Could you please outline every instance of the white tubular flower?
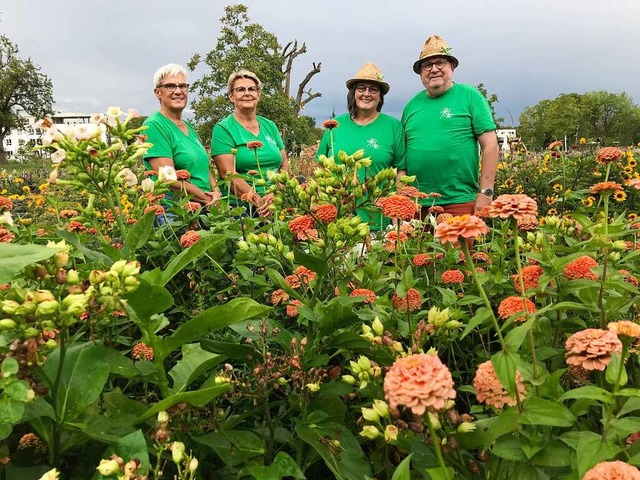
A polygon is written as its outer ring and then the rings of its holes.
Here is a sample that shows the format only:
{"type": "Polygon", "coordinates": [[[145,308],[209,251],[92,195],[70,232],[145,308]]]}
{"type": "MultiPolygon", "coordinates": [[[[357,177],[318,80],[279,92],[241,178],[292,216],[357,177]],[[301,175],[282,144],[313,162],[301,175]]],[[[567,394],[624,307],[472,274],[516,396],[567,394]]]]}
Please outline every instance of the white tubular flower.
{"type": "Polygon", "coordinates": [[[138,184],[138,179],[134,172],[132,171],[128,168],[124,168],[118,173],[118,177],[123,179],[127,186],[130,187],[134,186],[138,184]]]}
{"type": "Polygon", "coordinates": [[[39,480],[58,480],[60,474],[57,469],[54,468],[46,472],[39,480]]]}
{"type": "Polygon", "coordinates": [[[74,126],[72,133],[75,140],[80,141],[88,140],[99,137],[102,131],[99,125],[88,123],[90,124],[79,124],[74,126]]]}
{"type": "Polygon", "coordinates": [[[102,114],[92,114],[90,118],[90,123],[98,125],[104,123],[105,123],[106,120],[104,115],[102,114]]]}
{"type": "Polygon", "coordinates": [[[66,151],[65,151],[61,149],[57,150],[51,154],[51,160],[53,164],[57,165],[61,163],[65,158],[66,160],[66,151]]]}
{"type": "Polygon", "coordinates": [[[10,212],[9,211],[5,211],[1,216],[0,214],[0,225],[5,224],[12,226],[14,225],[14,222],[10,212]]]}
{"type": "Polygon", "coordinates": [[[178,464],[182,461],[185,451],[185,447],[184,443],[180,442],[172,442],[169,448],[172,454],[172,459],[174,463],[178,464]]]}
{"type": "Polygon", "coordinates": [[[107,460],[101,460],[99,466],[96,468],[102,476],[109,476],[119,471],[120,467],[116,460],[111,459],[107,460]]]}
{"type": "Polygon", "coordinates": [[[107,109],[106,115],[107,115],[114,118],[123,115],[123,111],[117,106],[112,106],[107,109]]]}
{"type": "Polygon", "coordinates": [[[134,109],[128,109],[127,112],[127,116],[130,120],[132,118],[136,118],[140,117],[140,114],[138,110],[134,109]]]}
{"type": "Polygon", "coordinates": [[[173,182],[177,181],[177,174],[175,168],[169,165],[165,165],[158,168],[158,179],[163,182],[173,182]]]}
{"type": "Polygon", "coordinates": [[[154,181],[150,178],[146,178],[142,180],[141,184],[142,190],[146,193],[151,193],[154,191],[155,185],[154,181]]]}

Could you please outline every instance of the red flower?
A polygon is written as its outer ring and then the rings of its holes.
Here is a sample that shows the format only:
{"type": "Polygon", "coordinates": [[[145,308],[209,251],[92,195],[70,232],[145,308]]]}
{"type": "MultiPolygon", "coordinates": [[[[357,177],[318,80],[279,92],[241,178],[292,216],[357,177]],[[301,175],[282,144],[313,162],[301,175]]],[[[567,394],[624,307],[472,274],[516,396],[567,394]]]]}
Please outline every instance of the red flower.
{"type": "Polygon", "coordinates": [[[394,293],[392,297],[392,302],[395,309],[401,312],[410,311],[415,311],[420,310],[423,302],[422,296],[420,294],[416,289],[410,288],[407,292],[406,297],[401,297],[394,293]]]}
{"type": "Polygon", "coordinates": [[[451,270],[443,271],[441,278],[444,284],[459,284],[463,282],[465,277],[461,270],[456,269],[451,270]]]}
{"type": "Polygon", "coordinates": [[[354,289],[350,294],[351,297],[361,296],[366,297],[364,303],[368,304],[373,303],[376,299],[376,293],[368,289],[360,288],[362,289],[354,289]]]}
{"type": "Polygon", "coordinates": [[[623,152],[619,148],[613,147],[603,147],[597,151],[596,156],[596,161],[601,164],[605,165],[619,160],[623,156],[623,152]]]}
{"type": "Polygon", "coordinates": [[[181,236],[180,240],[180,244],[183,249],[189,248],[196,243],[202,238],[200,234],[192,230],[190,230],[181,236]]]}
{"type": "Polygon", "coordinates": [[[184,169],[179,169],[181,170],[176,170],[176,175],[178,180],[185,181],[189,180],[191,176],[191,175],[189,171],[184,169]]]}
{"type": "Polygon", "coordinates": [[[5,211],[11,211],[13,207],[12,201],[7,197],[0,196],[0,212],[5,211]]]}
{"type": "Polygon", "coordinates": [[[590,270],[598,265],[597,261],[590,257],[585,255],[578,258],[570,262],[564,267],[563,272],[566,279],[584,279],[597,280],[597,275],[590,270]]]}
{"type": "Polygon", "coordinates": [[[330,223],[336,219],[338,213],[337,209],[334,205],[330,204],[323,204],[319,205],[314,205],[313,210],[315,215],[321,222],[326,223],[330,223]]]}
{"type": "Polygon", "coordinates": [[[11,243],[15,237],[15,236],[12,232],[5,228],[4,227],[0,227],[0,243],[11,243]]]}
{"type": "Polygon", "coordinates": [[[69,231],[76,232],[82,232],[86,230],[86,228],[81,222],[75,221],[71,221],[68,227],[69,231]]]}
{"type": "Polygon", "coordinates": [[[149,361],[153,360],[154,356],[154,352],[152,347],[148,346],[142,342],[140,342],[133,347],[131,352],[132,356],[135,360],[142,360],[149,361]]]}
{"type": "MultiPolygon", "coordinates": [[[[498,314],[500,318],[505,320],[518,313],[524,313],[526,308],[526,313],[535,313],[536,309],[535,305],[531,300],[521,297],[511,296],[504,299],[500,304],[498,308],[498,314]]],[[[520,322],[524,322],[527,318],[523,315],[516,317],[515,321],[520,322]]]]}
{"type": "Polygon", "coordinates": [[[323,128],[331,130],[338,127],[340,123],[333,119],[328,119],[330,120],[325,120],[322,125],[324,127],[323,128]]]}
{"type": "Polygon", "coordinates": [[[390,218],[397,218],[406,221],[411,220],[415,215],[417,211],[417,207],[415,203],[411,198],[401,195],[395,194],[388,197],[378,200],[377,205],[381,208],[384,215],[390,218]]]}
{"type": "Polygon", "coordinates": [[[247,143],[247,148],[251,149],[256,150],[263,147],[263,146],[262,142],[258,141],[251,141],[247,143]]]}

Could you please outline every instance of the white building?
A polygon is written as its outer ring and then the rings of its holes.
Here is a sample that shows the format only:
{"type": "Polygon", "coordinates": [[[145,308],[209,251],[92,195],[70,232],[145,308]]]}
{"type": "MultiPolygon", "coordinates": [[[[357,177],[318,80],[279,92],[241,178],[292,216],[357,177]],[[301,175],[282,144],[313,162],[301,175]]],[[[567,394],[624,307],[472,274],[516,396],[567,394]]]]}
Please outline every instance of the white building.
{"type": "MultiPolygon", "coordinates": [[[[4,138],[4,148],[7,159],[14,160],[20,160],[21,147],[28,148],[37,145],[42,145],[42,137],[44,130],[34,126],[38,119],[29,115],[25,115],[26,124],[21,129],[12,129],[8,135],[4,138]]],[[[89,114],[65,112],[57,112],[51,118],[54,124],[58,126],[64,125],[75,124],[89,123],[91,115],[89,114]]],[[[37,155],[42,151],[36,151],[37,155]]]]}
{"type": "Polygon", "coordinates": [[[505,151],[509,151],[510,147],[509,142],[517,138],[517,133],[515,128],[509,128],[507,129],[497,129],[496,134],[501,150],[505,151]]]}

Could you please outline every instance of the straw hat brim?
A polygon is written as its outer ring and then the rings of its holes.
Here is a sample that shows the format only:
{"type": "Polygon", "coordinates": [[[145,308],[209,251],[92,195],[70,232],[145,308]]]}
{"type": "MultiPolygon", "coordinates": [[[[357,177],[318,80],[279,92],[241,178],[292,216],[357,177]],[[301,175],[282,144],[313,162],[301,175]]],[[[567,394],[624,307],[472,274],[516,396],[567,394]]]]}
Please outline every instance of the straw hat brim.
{"type": "Polygon", "coordinates": [[[445,57],[453,64],[453,68],[457,68],[459,62],[457,58],[450,55],[444,55],[439,53],[435,53],[437,54],[428,55],[414,62],[413,67],[413,71],[417,74],[421,74],[421,64],[428,59],[434,57],[445,57]]]}
{"type": "Polygon", "coordinates": [[[359,78],[354,78],[346,81],[346,85],[348,89],[351,89],[356,83],[361,82],[367,82],[374,83],[379,85],[383,94],[386,95],[390,89],[390,87],[388,83],[376,80],[371,79],[359,78]]]}

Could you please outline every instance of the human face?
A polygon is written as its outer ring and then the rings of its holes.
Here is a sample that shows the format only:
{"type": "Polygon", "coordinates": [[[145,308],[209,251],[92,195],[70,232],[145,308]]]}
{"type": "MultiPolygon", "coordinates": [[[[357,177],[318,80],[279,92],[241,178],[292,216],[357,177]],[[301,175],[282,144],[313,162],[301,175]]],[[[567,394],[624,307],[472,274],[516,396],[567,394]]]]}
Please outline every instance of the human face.
{"type": "Polygon", "coordinates": [[[431,57],[422,64],[420,75],[422,82],[426,89],[429,96],[436,97],[445,93],[453,84],[453,80],[452,80],[454,67],[450,61],[444,57],[431,57]],[[445,64],[440,69],[436,64],[440,60],[444,60],[445,64]],[[424,67],[426,64],[432,64],[430,68],[424,67]]]}
{"type": "Polygon", "coordinates": [[[234,81],[233,86],[228,95],[230,100],[234,105],[236,109],[251,110],[256,110],[260,95],[260,91],[254,80],[249,78],[239,78],[234,81]]]}
{"type": "MultiPolygon", "coordinates": [[[[156,87],[154,90],[155,95],[160,100],[161,108],[166,110],[182,112],[182,110],[186,107],[188,100],[188,90],[183,90],[177,87],[172,93],[168,88],[162,87],[156,87]]],[[[162,79],[162,85],[171,84],[185,84],[187,81],[184,75],[180,74],[176,75],[167,76],[162,79]]]]}
{"type": "Polygon", "coordinates": [[[376,111],[381,98],[380,86],[374,83],[358,82],[355,87],[355,103],[358,111],[367,112],[372,112],[376,111]]]}

